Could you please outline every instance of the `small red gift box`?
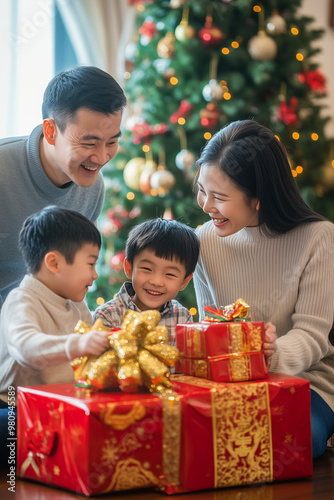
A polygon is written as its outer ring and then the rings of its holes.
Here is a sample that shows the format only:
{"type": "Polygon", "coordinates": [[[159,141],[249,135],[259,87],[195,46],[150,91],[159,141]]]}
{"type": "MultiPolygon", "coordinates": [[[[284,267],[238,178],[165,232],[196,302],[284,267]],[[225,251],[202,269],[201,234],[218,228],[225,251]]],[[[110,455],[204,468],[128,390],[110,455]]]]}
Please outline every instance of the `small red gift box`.
{"type": "Polygon", "coordinates": [[[27,387],[18,388],[18,439],[17,462],[18,475],[87,495],[151,487],[158,488],[169,494],[181,492],[312,476],[309,381],[297,378],[270,374],[267,380],[224,384],[188,376],[176,375],[171,377],[174,392],[161,397],[150,394],[129,394],[118,392],[102,392],[78,395],[73,384],[27,387]]]}
{"type": "Polygon", "coordinates": [[[236,382],[266,378],[268,370],[267,362],[262,350],[264,338],[264,322],[240,321],[236,322],[216,323],[203,321],[198,323],[179,324],[176,328],[176,344],[179,351],[179,358],[175,366],[175,371],[189,375],[213,380],[219,382],[236,382]]]}

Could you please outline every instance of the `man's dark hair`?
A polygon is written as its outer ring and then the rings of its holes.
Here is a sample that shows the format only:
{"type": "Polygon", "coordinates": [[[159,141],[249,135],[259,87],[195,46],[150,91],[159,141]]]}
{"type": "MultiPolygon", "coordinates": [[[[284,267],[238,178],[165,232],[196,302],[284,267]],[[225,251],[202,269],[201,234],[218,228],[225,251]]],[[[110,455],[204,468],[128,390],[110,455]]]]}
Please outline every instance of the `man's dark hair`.
{"type": "Polygon", "coordinates": [[[29,273],[34,274],[38,272],[46,254],[51,251],[58,251],[64,256],[68,264],[73,264],[76,252],[82,248],[87,243],[91,243],[101,248],[101,236],[98,230],[90,220],[78,212],[61,208],[56,206],[49,206],[28,217],[23,224],[19,237],[19,247],[24,259],[29,273]]]}
{"type": "Polygon", "coordinates": [[[155,253],[157,257],[170,260],[175,258],[185,265],[187,278],[195,269],[198,259],[200,246],[198,237],[193,229],[184,224],[174,220],[158,219],[148,220],[132,228],[128,236],[126,246],[126,258],[132,266],[135,255],[144,250],[149,250],[155,253]]]}
{"type": "Polygon", "coordinates": [[[126,105],[126,97],[121,87],[112,76],[97,67],[89,66],[82,66],[58,73],[49,83],[45,89],[42,106],[42,113],[43,119],[52,118],[63,133],[67,124],[75,120],[76,111],[80,108],[85,108],[106,114],[114,114],[119,111],[124,109],[126,105]]]}

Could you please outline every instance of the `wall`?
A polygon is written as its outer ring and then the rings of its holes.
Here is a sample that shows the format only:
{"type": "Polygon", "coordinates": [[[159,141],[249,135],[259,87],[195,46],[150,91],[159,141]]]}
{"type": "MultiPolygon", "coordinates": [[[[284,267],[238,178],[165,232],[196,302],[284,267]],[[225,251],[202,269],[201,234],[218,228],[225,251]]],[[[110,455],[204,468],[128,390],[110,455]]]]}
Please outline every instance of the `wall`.
{"type": "Polygon", "coordinates": [[[321,101],[326,106],[325,115],[332,117],[326,128],[327,137],[334,137],[334,68],[333,61],[334,39],[334,29],[330,27],[329,21],[330,17],[330,7],[333,0],[304,0],[299,11],[300,14],[314,18],[314,22],[309,26],[316,29],[324,29],[325,31],[324,35],[314,46],[321,48],[321,53],[315,56],[314,59],[320,66],[319,68],[325,76],[327,80],[328,96],[321,101]]]}

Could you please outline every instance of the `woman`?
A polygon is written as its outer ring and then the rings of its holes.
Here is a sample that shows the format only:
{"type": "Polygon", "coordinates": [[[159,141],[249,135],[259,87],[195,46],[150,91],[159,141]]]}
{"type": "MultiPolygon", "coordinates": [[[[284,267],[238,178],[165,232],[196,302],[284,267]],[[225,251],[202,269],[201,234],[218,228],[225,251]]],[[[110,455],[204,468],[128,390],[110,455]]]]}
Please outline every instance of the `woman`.
{"type": "Polygon", "coordinates": [[[198,161],[197,186],[197,200],[199,205],[212,219],[198,229],[200,241],[200,258],[194,276],[194,283],[201,320],[204,305],[220,306],[229,304],[241,296],[250,305],[254,320],[263,320],[276,327],[277,336],[276,349],[270,359],[270,371],[303,377],[310,381],[311,393],[311,417],[313,457],[318,457],[325,451],[327,441],[334,431],[334,347],[328,336],[333,323],[334,300],[334,225],[308,207],[302,199],[294,181],[284,147],[271,131],[252,120],[233,122],[221,130],[208,142],[198,161]]]}

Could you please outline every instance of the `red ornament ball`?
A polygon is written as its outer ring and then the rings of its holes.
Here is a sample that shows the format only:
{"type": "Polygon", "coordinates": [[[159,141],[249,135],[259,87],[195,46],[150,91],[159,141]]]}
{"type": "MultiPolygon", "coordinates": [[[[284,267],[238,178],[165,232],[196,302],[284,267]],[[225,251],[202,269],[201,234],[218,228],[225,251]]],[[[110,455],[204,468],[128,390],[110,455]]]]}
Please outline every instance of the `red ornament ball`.
{"type": "Polygon", "coordinates": [[[219,29],[219,27],[214,24],[210,22],[205,23],[205,27],[200,30],[198,35],[201,42],[204,46],[211,48],[215,47],[221,43],[225,38],[225,34],[219,29]]]}
{"type": "Polygon", "coordinates": [[[119,251],[111,258],[110,263],[110,267],[114,270],[118,272],[122,272],[123,270],[123,265],[125,257],[125,251],[119,251]]]}

